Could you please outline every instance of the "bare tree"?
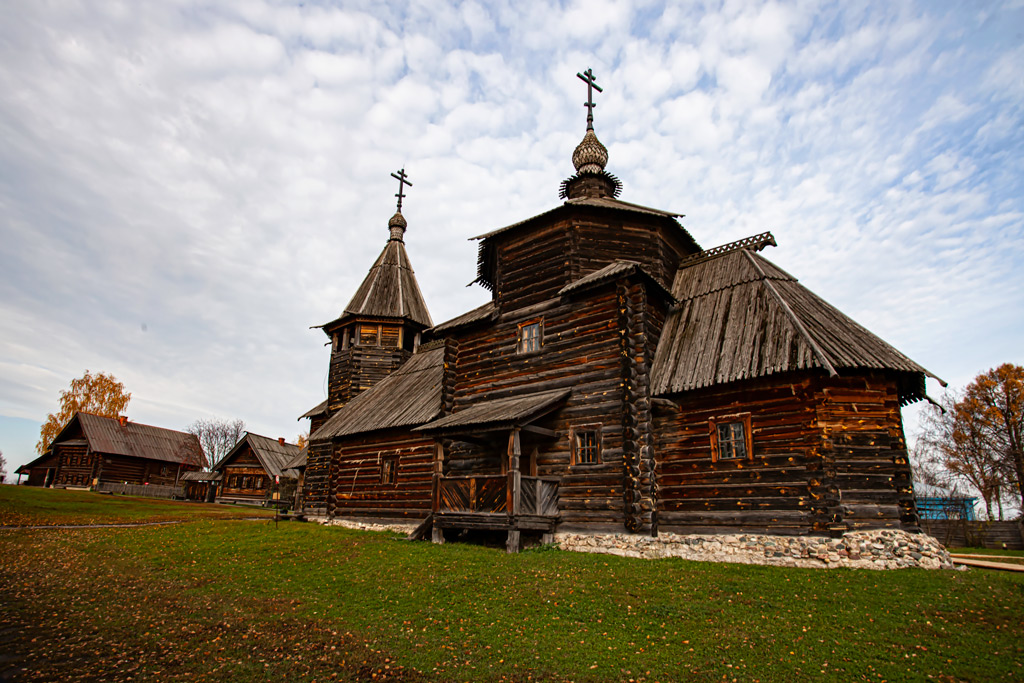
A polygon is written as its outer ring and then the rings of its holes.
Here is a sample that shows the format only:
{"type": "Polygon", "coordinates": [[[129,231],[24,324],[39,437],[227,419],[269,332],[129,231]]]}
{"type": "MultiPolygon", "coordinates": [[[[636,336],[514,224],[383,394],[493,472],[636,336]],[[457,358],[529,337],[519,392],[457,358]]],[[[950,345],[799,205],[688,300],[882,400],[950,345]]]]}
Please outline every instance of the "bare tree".
{"type": "Polygon", "coordinates": [[[242,419],[228,420],[214,419],[216,420],[200,419],[187,426],[186,431],[197,436],[206,458],[206,469],[212,469],[235,445],[242,437],[245,431],[245,423],[242,419]]]}
{"type": "Polygon", "coordinates": [[[6,461],[3,455],[2,451],[0,451],[0,484],[5,483],[6,479],[6,461]]]}

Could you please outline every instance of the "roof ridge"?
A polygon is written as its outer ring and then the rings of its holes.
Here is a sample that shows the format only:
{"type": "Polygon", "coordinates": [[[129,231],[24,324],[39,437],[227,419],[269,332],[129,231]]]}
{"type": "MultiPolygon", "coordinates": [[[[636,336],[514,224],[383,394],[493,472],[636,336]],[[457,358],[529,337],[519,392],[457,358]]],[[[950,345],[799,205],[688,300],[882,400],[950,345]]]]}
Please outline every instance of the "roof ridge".
{"type": "MultiPolygon", "coordinates": [[[[758,252],[769,246],[778,246],[770,230],[693,254],[681,260],[679,264],[680,269],[687,267],[740,250],[758,252]]],[[[758,267],[759,272],[766,277],[762,270],[758,267]]]]}

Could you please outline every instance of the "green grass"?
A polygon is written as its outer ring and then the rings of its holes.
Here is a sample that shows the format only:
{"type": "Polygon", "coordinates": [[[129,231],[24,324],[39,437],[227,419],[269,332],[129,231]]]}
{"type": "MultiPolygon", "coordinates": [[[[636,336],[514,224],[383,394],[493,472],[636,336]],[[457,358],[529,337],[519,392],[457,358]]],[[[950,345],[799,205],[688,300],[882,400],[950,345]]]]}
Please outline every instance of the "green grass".
{"type": "Polygon", "coordinates": [[[234,518],[263,515],[274,515],[272,510],[243,506],[229,506],[101,494],[97,492],[0,485],[0,526],[113,524],[118,523],[149,522],[211,518],[234,518]]]}
{"type": "Polygon", "coordinates": [[[289,681],[369,680],[780,681],[995,681],[1024,679],[1024,576],[990,572],[807,570],[666,560],[649,561],[554,551],[529,551],[516,555],[474,545],[413,543],[394,535],[304,524],[209,520],[167,527],[0,532],[0,632],[17,634],[2,648],[21,658],[25,679],[289,681]]]}

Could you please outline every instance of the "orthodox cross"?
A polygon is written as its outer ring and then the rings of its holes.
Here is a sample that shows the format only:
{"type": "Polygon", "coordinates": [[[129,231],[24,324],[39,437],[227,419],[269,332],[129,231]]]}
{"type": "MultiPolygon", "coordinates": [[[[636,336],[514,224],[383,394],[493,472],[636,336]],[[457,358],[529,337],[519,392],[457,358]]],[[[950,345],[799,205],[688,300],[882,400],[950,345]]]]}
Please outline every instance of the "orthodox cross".
{"type": "Polygon", "coordinates": [[[412,183],[407,180],[407,176],[403,167],[398,173],[390,173],[392,177],[400,181],[399,191],[395,196],[398,198],[397,207],[398,212],[400,213],[402,208],[402,201],[404,197],[404,186],[407,185],[411,187],[412,183]]]}
{"type": "Polygon", "coordinates": [[[592,69],[588,68],[583,74],[577,73],[577,76],[582,80],[587,83],[588,89],[588,100],[583,105],[588,108],[587,123],[587,130],[593,130],[593,109],[597,105],[593,102],[592,95],[593,88],[599,92],[603,92],[602,88],[596,84],[592,69]]]}

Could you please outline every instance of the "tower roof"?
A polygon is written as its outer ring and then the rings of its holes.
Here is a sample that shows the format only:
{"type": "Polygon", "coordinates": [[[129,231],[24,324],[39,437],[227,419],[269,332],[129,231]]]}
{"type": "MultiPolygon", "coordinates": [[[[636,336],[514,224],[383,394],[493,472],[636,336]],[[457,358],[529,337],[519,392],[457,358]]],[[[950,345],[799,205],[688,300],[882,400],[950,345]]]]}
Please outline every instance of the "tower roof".
{"type": "Polygon", "coordinates": [[[433,323],[421,293],[404,246],[404,234],[408,224],[401,212],[405,186],[412,186],[404,169],[390,175],[399,182],[396,213],[388,220],[389,240],[351,300],[337,319],[319,327],[330,328],[352,316],[402,319],[421,325],[425,328],[431,327],[433,323]]]}
{"type": "Polygon", "coordinates": [[[393,236],[389,240],[360,286],[336,322],[351,316],[398,318],[410,321],[428,327],[433,325],[402,240],[393,236]]]}

